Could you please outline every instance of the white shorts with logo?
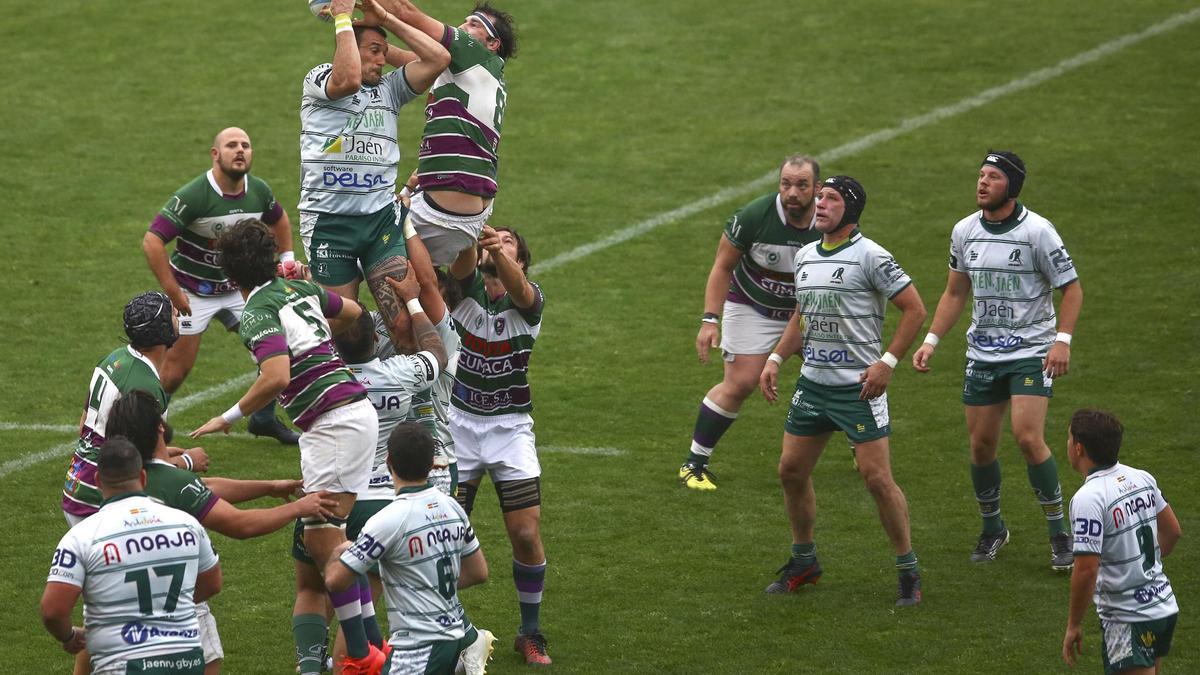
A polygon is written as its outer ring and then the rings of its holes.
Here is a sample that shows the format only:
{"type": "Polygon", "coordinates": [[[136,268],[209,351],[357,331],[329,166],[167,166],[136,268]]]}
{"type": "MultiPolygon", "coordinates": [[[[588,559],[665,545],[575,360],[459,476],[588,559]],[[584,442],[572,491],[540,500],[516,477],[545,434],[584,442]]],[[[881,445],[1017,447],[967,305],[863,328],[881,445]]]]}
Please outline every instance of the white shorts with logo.
{"type": "Polygon", "coordinates": [[[474,480],[488,472],[494,482],[499,482],[540,477],[541,471],[536,449],[532,417],[526,413],[491,416],[476,415],[451,407],[449,411],[449,427],[456,444],[459,483],[474,480]]]}
{"type": "Polygon", "coordinates": [[[411,199],[409,215],[410,222],[418,233],[429,252],[434,266],[442,266],[451,264],[461,251],[476,244],[483,226],[491,215],[493,202],[489,202],[482,213],[474,215],[461,215],[449,214],[430,205],[423,192],[417,192],[411,199]]]}
{"type": "Polygon", "coordinates": [[[223,647],[218,633],[216,621],[207,602],[195,603],[196,615],[199,626],[199,636],[204,654],[204,660],[206,664],[224,658],[223,647]]]}
{"type": "Polygon", "coordinates": [[[782,336],[789,320],[779,320],[767,318],[750,306],[740,303],[731,302],[727,300],[724,304],[721,331],[721,348],[727,361],[732,361],[735,354],[769,354],[782,336]]]}
{"type": "Polygon", "coordinates": [[[214,315],[221,309],[228,309],[240,318],[244,305],[244,301],[239,291],[217,295],[207,296],[197,295],[185,288],[184,292],[187,297],[191,311],[190,315],[180,315],[180,335],[199,335],[205,331],[214,315]]]}
{"type": "Polygon", "coordinates": [[[378,431],[378,415],[369,400],[364,399],[328,411],[318,417],[309,430],[301,434],[299,442],[304,490],[308,493],[325,490],[337,493],[363,493],[367,488],[374,458],[378,431]]]}

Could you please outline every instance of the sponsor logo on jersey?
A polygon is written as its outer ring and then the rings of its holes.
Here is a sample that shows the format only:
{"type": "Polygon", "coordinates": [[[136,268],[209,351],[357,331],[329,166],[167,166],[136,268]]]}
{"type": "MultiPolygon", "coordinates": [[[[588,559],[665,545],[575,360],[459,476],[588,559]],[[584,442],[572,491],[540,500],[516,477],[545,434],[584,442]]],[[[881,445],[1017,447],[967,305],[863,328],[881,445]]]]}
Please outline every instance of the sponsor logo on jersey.
{"type": "Polygon", "coordinates": [[[969,333],[968,340],[976,346],[982,349],[993,349],[1000,350],[1009,349],[1018,346],[1023,343],[1023,337],[1012,335],[1000,335],[996,336],[980,333],[969,333]]]}
{"type": "Polygon", "coordinates": [[[982,290],[1004,292],[1015,292],[1021,289],[1020,275],[1003,273],[996,273],[984,271],[971,272],[972,283],[976,291],[982,290]]]}
{"type": "Polygon", "coordinates": [[[368,560],[377,561],[382,555],[385,547],[369,534],[361,533],[350,550],[348,551],[361,561],[365,562],[368,560]]]}
{"type": "Polygon", "coordinates": [[[991,302],[984,300],[977,300],[975,303],[975,315],[978,317],[988,317],[1004,319],[1016,319],[1015,309],[1002,302],[991,302]]]}
{"type": "Polygon", "coordinates": [[[119,563],[122,561],[120,551],[116,544],[110,542],[105,544],[102,550],[104,564],[108,565],[114,562],[119,563]]]}
{"type": "Polygon", "coordinates": [[[167,534],[145,535],[138,537],[130,537],[124,541],[126,554],[131,554],[166,549],[197,546],[196,536],[191,530],[183,529],[175,532],[173,537],[167,534]]]}
{"type": "Polygon", "coordinates": [[[970,262],[974,262],[979,258],[979,253],[973,250],[969,252],[968,261],[970,262]]]}
{"type": "Polygon", "coordinates": [[[73,551],[66,549],[56,549],[52,558],[52,567],[65,569],[69,569],[74,567],[78,561],[78,558],[73,551]]]}
{"type": "MultiPolygon", "coordinates": [[[[1156,584],[1153,583],[1149,585],[1139,588],[1134,591],[1134,598],[1141,604],[1147,604],[1157,598],[1162,596],[1163,592],[1170,588],[1168,581],[1164,580],[1156,584]]],[[[1143,636],[1143,642],[1146,637],[1143,636]]],[[[1154,638],[1151,637],[1151,643],[1154,638]]]]}
{"type": "MultiPolygon", "coordinates": [[[[158,524],[162,522],[158,516],[152,515],[146,515],[128,519],[123,519],[123,525],[127,528],[131,528],[149,525],[158,524]]],[[[144,512],[146,510],[140,510],[144,512]]]]}
{"type": "Polygon", "coordinates": [[[1008,266],[1013,267],[1019,267],[1023,265],[1021,255],[1020,249],[1013,249],[1008,258],[1008,266]]]}
{"type": "Polygon", "coordinates": [[[198,629],[176,629],[152,627],[148,627],[138,622],[126,623],[121,632],[122,638],[127,644],[134,645],[145,643],[151,638],[168,637],[197,638],[199,633],[198,629]]]}
{"type": "Polygon", "coordinates": [[[803,291],[797,289],[797,303],[803,306],[804,311],[809,312],[813,312],[830,309],[836,309],[840,307],[840,299],[838,293],[830,291],[821,292],[813,290],[803,291]]]}
{"type": "Polygon", "coordinates": [[[380,395],[372,400],[372,404],[378,411],[401,410],[407,409],[410,405],[411,397],[407,395],[393,394],[387,395],[380,395]]]}
{"type": "Polygon", "coordinates": [[[810,362],[834,364],[849,364],[857,362],[847,349],[835,349],[815,348],[811,346],[806,346],[803,351],[803,357],[806,362],[810,362]]]}
{"type": "Polygon", "coordinates": [[[830,277],[832,283],[840,284],[844,283],[843,274],[844,276],[844,267],[837,267],[830,277]]]}
{"type": "Polygon", "coordinates": [[[339,173],[326,171],[323,174],[323,185],[327,187],[337,186],[351,188],[369,189],[388,183],[385,175],[366,173],[360,174],[356,172],[343,172],[339,173]]]}

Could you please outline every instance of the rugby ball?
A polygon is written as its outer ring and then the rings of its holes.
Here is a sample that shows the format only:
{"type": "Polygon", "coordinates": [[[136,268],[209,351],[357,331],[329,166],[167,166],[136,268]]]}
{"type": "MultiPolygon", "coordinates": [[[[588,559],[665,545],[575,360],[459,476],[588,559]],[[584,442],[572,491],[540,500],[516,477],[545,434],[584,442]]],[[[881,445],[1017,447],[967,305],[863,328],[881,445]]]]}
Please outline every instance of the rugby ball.
{"type": "Polygon", "coordinates": [[[330,10],[331,0],[308,0],[308,6],[312,14],[323,21],[332,22],[333,18],[330,10]]]}

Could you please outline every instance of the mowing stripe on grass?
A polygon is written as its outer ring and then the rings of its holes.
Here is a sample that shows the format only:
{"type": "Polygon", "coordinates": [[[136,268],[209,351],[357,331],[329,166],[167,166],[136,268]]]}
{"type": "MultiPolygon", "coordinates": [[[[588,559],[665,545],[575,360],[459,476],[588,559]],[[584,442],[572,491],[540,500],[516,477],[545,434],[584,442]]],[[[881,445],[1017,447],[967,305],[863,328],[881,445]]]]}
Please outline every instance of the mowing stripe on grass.
{"type": "MultiPolygon", "coordinates": [[[[240,375],[224,382],[177,399],[171,404],[170,413],[180,413],[194,406],[205,403],[232,390],[250,383],[256,377],[254,372],[240,375]]],[[[28,454],[0,464],[0,479],[44,461],[56,458],[65,458],[74,445],[74,440],[54,446],[40,452],[28,454]]],[[[56,425],[15,425],[7,423],[0,426],[0,428],[18,427],[39,427],[31,430],[59,431],[62,427],[56,425]]],[[[78,433],[78,426],[67,424],[65,433],[78,433]]]]}
{"type": "MultiPolygon", "coordinates": [[[[1031,88],[1157,35],[1167,32],[1200,19],[1200,7],[1171,17],[1139,32],[1128,34],[1066,59],[1052,66],[1038,70],[999,86],[988,89],[949,105],[936,108],[918,116],[906,119],[895,126],[877,131],[816,155],[822,163],[828,164],[853,155],[921,128],[984,106],[1000,98],[1031,88]]],[[[736,197],[765,188],[777,181],[777,168],[744,184],[725,188],[713,194],[622,229],[602,238],[553,257],[531,267],[530,273],[543,273],[645,234],[663,225],[670,224],[720,205],[736,197]]]]}
{"type": "Polygon", "coordinates": [[[559,446],[551,445],[549,446],[541,446],[537,448],[538,453],[590,455],[595,456],[618,456],[627,454],[627,451],[619,448],[607,447],[587,447],[559,446]]]}
{"type": "MultiPolygon", "coordinates": [[[[1047,67],[968,97],[950,105],[936,108],[918,116],[906,119],[895,126],[872,133],[819,154],[818,158],[827,163],[840,160],[934,123],[981,107],[998,99],[1036,86],[1155,36],[1171,31],[1200,19],[1200,7],[1190,11],[1178,14],[1138,32],[1125,35],[1047,67]]],[[[743,184],[722,189],[713,194],[622,229],[593,242],[579,246],[533,266],[530,273],[544,273],[642,235],[663,225],[673,223],[724,203],[736,197],[765,187],[775,181],[777,172],[773,169],[769,173],[743,184]]],[[[206,401],[250,381],[252,374],[246,374],[179,400],[171,411],[176,412],[206,401]]],[[[23,456],[0,465],[0,479],[29,466],[61,455],[72,444],[64,444],[44,451],[23,456]]]]}

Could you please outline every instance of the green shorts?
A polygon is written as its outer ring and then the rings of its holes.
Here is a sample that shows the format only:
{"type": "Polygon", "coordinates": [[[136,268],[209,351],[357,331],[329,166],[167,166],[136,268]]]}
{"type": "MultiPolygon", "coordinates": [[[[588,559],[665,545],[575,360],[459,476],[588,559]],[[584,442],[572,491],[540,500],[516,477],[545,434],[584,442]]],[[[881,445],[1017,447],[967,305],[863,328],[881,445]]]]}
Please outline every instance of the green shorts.
{"type": "Polygon", "coordinates": [[[137,674],[146,675],[166,675],[171,674],[202,675],[205,668],[203,649],[199,647],[189,650],[156,656],[130,658],[126,663],[126,668],[125,672],[129,675],[137,674]]]}
{"type": "Polygon", "coordinates": [[[457,640],[446,640],[429,642],[417,648],[404,649],[393,647],[390,657],[383,667],[380,675],[453,675],[461,653],[475,641],[479,632],[472,626],[468,626],[465,636],[457,640]]]}
{"type": "Polygon", "coordinates": [[[396,203],[370,215],[352,216],[321,213],[302,215],[302,232],[305,236],[305,244],[313,280],[325,286],[340,286],[361,278],[363,272],[368,272],[379,262],[393,256],[408,256],[401,225],[406,214],[406,208],[396,203]],[[307,233],[309,218],[315,215],[315,220],[311,226],[311,233],[307,233]]]}
{"type": "Polygon", "coordinates": [[[853,445],[890,436],[890,424],[886,392],[875,399],[863,400],[859,399],[862,389],[860,385],[837,386],[822,385],[808,380],[801,376],[798,380],[785,425],[786,432],[798,436],[814,436],[839,430],[844,431],[853,445]]]}
{"type": "Polygon", "coordinates": [[[987,363],[969,359],[966,364],[962,400],[966,406],[982,406],[1005,402],[1015,395],[1040,396],[1050,398],[1052,394],[1052,378],[1044,376],[1042,359],[1035,357],[1006,362],[987,363]]]}
{"type": "MultiPolygon", "coordinates": [[[[367,521],[389,504],[392,500],[382,499],[357,499],[346,521],[346,538],[353,542],[361,532],[367,521]]],[[[304,544],[303,536],[304,528],[302,520],[296,519],[294,528],[291,554],[294,560],[311,565],[316,564],[309,554],[304,544]]]]}
{"type": "Polygon", "coordinates": [[[1101,645],[1103,662],[1106,675],[1111,675],[1133,668],[1153,667],[1156,659],[1167,656],[1169,652],[1178,614],[1174,614],[1167,617],[1150,621],[1128,623],[1101,619],[1103,638],[1101,645]]]}

